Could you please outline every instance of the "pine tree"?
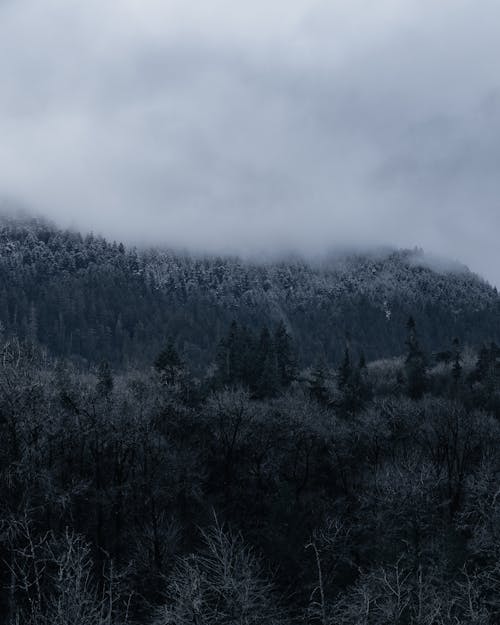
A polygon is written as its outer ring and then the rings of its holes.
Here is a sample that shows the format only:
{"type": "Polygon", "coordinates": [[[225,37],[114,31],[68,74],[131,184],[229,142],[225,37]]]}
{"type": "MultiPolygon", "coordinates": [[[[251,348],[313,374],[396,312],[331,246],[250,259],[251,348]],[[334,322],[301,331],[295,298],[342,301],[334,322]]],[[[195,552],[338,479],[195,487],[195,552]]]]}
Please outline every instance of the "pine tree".
{"type": "Polygon", "coordinates": [[[255,385],[260,373],[259,368],[258,357],[257,340],[255,336],[247,326],[243,325],[240,330],[238,342],[236,346],[237,356],[238,380],[248,387],[252,389],[255,385]]]}
{"type": "Polygon", "coordinates": [[[455,385],[458,385],[462,375],[462,370],[461,357],[460,344],[458,338],[455,338],[453,342],[453,356],[452,377],[455,385]]]}
{"type": "Polygon", "coordinates": [[[500,395],[498,391],[500,387],[500,348],[493,341],[488,347],[483,345],[479,353],[478,360],[471,379],[477,383],[476,392],[476,399],[479,404],[485,408],[491,410],[500,415],[500,395]]]}
{"type": "Polygon", "coordinates": [[[259,340],[256,362],[258,363],[258,369],[259,373],[255,387],[255,393],[257,397],[262,398],[275,396],[279,388],[280,382],[277,358],[273,341],[269,330],[266,326],[262,329],[259,340]]]}
{"type": "Polygon", "coordinates": [[[373,390],[370,383],[367,365],[365,356],[363,351],[361,352],[357,369],[356,374],[356,378],[358,381],[358,387],[357,391],[360,399],[360,406],[367,400],[372,399],[373,390]]]}
{"type": "Polygon", "coordinates": [[[329,395],[326,383],[328,372],[326,365],[323,360],[319,360],[316,364],[311,373],[308,385],[311,396],[315,398],[320,404],[327,405],[329,401],[329,395]]]}
{"type": "Polygon", "coordinates": [[[369,396],[369,390],[366,378],[366,363],[363,353],[360,357],[358,366],[353,366],[349,347],[346,346],[343,360],[339,368],[337,376],[340,395],[337,404],[338,411],[345,416],[356,414],[363,406],[365,401],[369,396]]]}
{"type": "Polygon", "coordinates": [[[99,365],[97,375],[97,381],[96,390],[98,394],[102,397],[108,397],[113,390],[114,386],[114,381],[112,373],[111,368],[108,361],[104,360],[99,365]]]}
{"type": "Polygon", "coordinates": [[[160,375],[162,380],[170,384],[174,384],[183,366],[182,362],[179,355],[172,342],[169,340],[165,348],[160,353],[156,359],[154,364],[155,368],[160,375]]]}
{"type": "Polygon", "coordinates": [[[240,329],[236,321],[232,321],[226,343],[226,361],[228,382],[233,385],[241,379],[241,354],[239,349],[240,345],[240,329]]]}
{"type": "Polygon", "coordinates": [[[282,386],[287,387],[296,378],[297,370],[297,365],[291,338],[287,331],[283,321],[280,321],[274,334],[274,346],[276,354],[279,382],[282,386]]]}
{"type": "Polygon", "coordinates": [[[427,386],[427,378],[426,361],[424,353],[421,348],[417,337],[416,324],[412,316],[410,317],[407,324],[408,336],[406,343],[407,349],[407,354],[405,362],[405,367],[407,390],[409,397],[413,399],[420,399],[423,395],[427,386]]]}
{"type": "Polygon", "coordinates": [[[338,385],[341,390],[345,389],[349,384],[353,375],[353,371],[349,347],[345,347],[344,356],[341,364],[338,371],[338,385]]]}
{"type": "Polygon", "coordinates": [[[32,302],[30,306],[29,318],[28,329],[28,339],[32,344],[36,344],[38,339],[38,317],[36,308],[34,303],[32,302]]]}
{"type": "Polygon", "coordinates": [[[217,348],[215,359],[216,371],[216,380],[220,385],[224,385],[229,383],[230,373],[229,367],[228,352],[228,348],[226,339],[222,338],[219,342],[217,348]]]}

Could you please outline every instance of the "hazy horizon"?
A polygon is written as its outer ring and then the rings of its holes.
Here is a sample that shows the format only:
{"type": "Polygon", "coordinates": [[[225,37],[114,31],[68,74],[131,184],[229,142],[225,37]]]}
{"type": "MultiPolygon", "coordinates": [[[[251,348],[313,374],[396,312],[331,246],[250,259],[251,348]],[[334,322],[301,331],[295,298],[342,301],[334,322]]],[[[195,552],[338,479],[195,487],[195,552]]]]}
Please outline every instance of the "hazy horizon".
{"type": "Polygon", "coordinates": [[[498,162],[500,158],[500,82],[495,61],[500,51],[497,29],[500,6],[492,0],[419,0],[384,0],[372,6],[360,1],[277,0],[272,6],[259,0],[251,5],[216,0],[209,4],[190,0],[128,0],[79,3],[74,0],[0,1],[0,198],[46,216],[62,226],[94,231],[129,244],[158,245],[205,252],[247,255],[293,253],[320,255],[333,248],[420,247],[433,254],[459,261],[494,284],[500,285],[498,238],[500,227],[498,162]]]}
{"type": "Polygon", "coordinates": [[[98,230],[80,228],[73,224],[66,225],[48,218],[44,215],[31,212],[25,208],[15,207],[0,203],[0,217],[17,220],[21,223],[41,220],[51,226],[64,229],[85,236],[90,235],[104,237],[108,242],[123,243],[129,249],[136,249],[141,252],[156,251],[197,258],[212,258],[220,256],[252,265],[286,262],[296,262],[305,263],[312,267],[325,265],[330,267],[332,262],[343,263],[346,258],[358,256],[374,258],[385,258],[392,253],[409,254],[409,261],[431,269],[439,273],[453,273],[468,270],[493,286],[498,287],[494,282],[490,281],[478,271],[462,262],[459,258],[447,257],[425,249],[420,246],[406,247],[377,244],[355,245],[336,244],[318,251],[280,248],[271,250],[239,249],[230,250],[229,245],[222,250],[184,247],[173,244],[122,239],[114,237],[112,232],[108,234],[98,230]]]}

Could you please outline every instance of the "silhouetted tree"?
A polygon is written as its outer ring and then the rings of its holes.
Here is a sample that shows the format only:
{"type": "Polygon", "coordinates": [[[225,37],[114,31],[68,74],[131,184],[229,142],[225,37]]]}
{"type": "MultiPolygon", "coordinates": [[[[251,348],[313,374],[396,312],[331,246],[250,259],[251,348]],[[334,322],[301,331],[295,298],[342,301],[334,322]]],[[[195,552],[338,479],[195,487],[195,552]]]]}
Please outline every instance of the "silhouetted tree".
{"type": "Polygon", "coordinates": [[[102,361],[98,367],[97,378],[97,382],[96,389],[98,394],[103,397],[108,397],[113,390],[114,386],[114,382],[112,373],[110,365],[108,361],[102,361]]]}
{"type": "Polygon", "coordinates": [[[291,337],[287,331],[284,324],[281,320],[274,333],[274,345],[276,356],[278,371],[279,381],[282,386],[286,387],[296,378],[297,372],[297,364],[291,337]]]}
{"type": "Polygon", "coordinates": [[[453,341],[453,345],[452,356],[453,360],[452,371],[452,378],[454,382],[455,386],[457,386],[462,376],[461,352],[459,339],[455,338],[453,341]]]}
{"type": "Polygon", "coordinates": [[[155,368],[163,380],[170,384],[174,384],[176,381],[180,371],[183,365],[180,357],[171,340],[169,340],[165,348],[160,352],[155,361],[155,368]]]}
{"type": "Polygon", "coordinates": [[[337,376],[339,386],[340,390],[344,390],[350,383],[352,378],[353,372],[349,347],[346,347],[344,353],[343,359],[339,368],[337,376]]]}
{"type": "Polygon", "coordinates": [[[405,361],[405,367],[407,390],[408,395],[413,399],[418,399],[422,397],[427,387],[426,366],[426,360],[425,355],[420,346],[417,335],[415,320],[411,316],[407,323],[407,342],[406,340],[407,353],[405,361]]]}
{"type": "Polygon", "coordinates": [[[262,398],[275,396],[280,387],[280,375],[277,356],[273,340],[268,328],[264,327],[261,332],[258,344],[258,349],[256,361],[258,366],[258,375],[255,387],[255,393],[257,397],[262,398]]]}
{"type": "Polygon", "coordinates": [[[328,389],[326,383],[327,382],[328,370],[325,363],[321,358],[316,364],[311,373],[308,383],[309,392],[313,398],[323,405],[327,405],[330,399],[328,389]]]}

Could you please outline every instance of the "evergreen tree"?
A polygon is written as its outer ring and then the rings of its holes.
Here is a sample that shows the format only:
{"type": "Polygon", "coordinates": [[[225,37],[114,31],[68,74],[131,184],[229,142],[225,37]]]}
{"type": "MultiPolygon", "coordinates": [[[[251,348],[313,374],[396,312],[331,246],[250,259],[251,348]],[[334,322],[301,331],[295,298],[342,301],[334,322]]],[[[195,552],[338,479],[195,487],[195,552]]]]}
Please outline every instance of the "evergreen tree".
{"type": "Polygon", "coordinates": [[[479,353],[477,363],[475,369],[474,376],[477,381],[488,383],[494,380],[496,376],[500,371],[500,348],[493,342],[488,346],[482,345],[479,353]]]}
{"type": "Polygon", "coordinates": [[[29,319],[27,337],[31,343],[36,344],[38,340],[38,317],[36,308],[34,303],[32,302],[30,306],[29,319]]]}
{"type": "Polygon", "coordinates": [[[349,347],[345,347],[344,356],[341,364],[338,371],[338,384],[340,389],[343,390],[348,386],[352,378],[353,372],[349,347]]]}
{"type": "Polygon", "coordinates": [[[357,369],[356,375],[358,382],[358,389],[359,397],[362,403],[372,398],[372,390],[369,378],[369,374],[365,356],[363,351],[361,352],[357,369]]]}
{"type": "Polygon", "coordinates": [[[258,363],[259,373],[255,387],[255,393],[257,397],[262,398],[275,396],[279,388],[280,383],[280,379],[277,358],[274,343],[268,328],[264,326],[261,332],[258,345],[258,349],[256,361],[258,363]]]}
{"type": "Polygon", "coordinates": [[[453,357],[452,376],[455,386],[457,386],[461,378],[462,374],[461,353],[460,348],[460,344],[458,338],[453,339],[453,351],[452,349],[453,357]]]}
{"type": "Polygon", "coordinates": [[[240,349],[241,346],[240,329],[235,320],[231,324],[228,336],[226,342],[226,349],[227,375],[229,384],[233,384],[241,380],[241,361],[242,355],[240,349]]]}
{"type": "Polygon", "coordinates": [[[247,326],[243,325],[240,330],[238,343],[236,347],[238,358],[238,380],[250,388],[254,387],[258,379],[260,373],[259,368],[257,342],[255,335],[247,326]]]}
{"type": "Polygon", "coordinates": [[[280,321],[274,333],[274,344],[276,356],[279,380],[280,384],[285,387],[289,386],[292,381],[296,378],[297,372],[297,365],[291,338],[287,331],[283,321],[280,321]]]}
{"type": "Polygon", "coordinates": [[[337,406],[341,414],[346,415],[352,415],[358,412],[362,407],[365,400],[369,396],[368,389],[368,384],[366,378],[366,363],[363,353],[360,357],[358,366],[353,366],[349,347],[346,346],[343,359],[338,371],[337,377],[340,394],[337,406]]]}
{"type": "Polygon", "coordinates": [[[493,342],[488,346],[483,345],[480,351],[475,369],[471,381],[475,382],[475,395],[476,403],[486,409],[500,416],[500,393],[498,389],[500,388],[500,346],[493,342]]]}
{"type": "Polygon", "coordinates": [[[66,409],[71,411],[75,411],[75,403],[71,395],[71,381],[65,360],[59,359],[56,363],[54,373],[55,387],[62,406],[66,409]]]}
{"type": "Polygon", "coordinates": [[[420,346],[417,335],[415,320],[411,316],[407,323],[407,330],[408,334],[406,343],[407,349],[407,353],[405,361],[405,368],[407,391],[410,398],[414,399],[418,399],[422,397],[427,387],[427,372],[425,355],[420,346]]]}
{"type": "Polygon", "coordinates": [[[110,365],[108,361],[104,360],[99,365],[97,373],[97,382],[96,389],[99,396],[104,397],[108,397],[113,390],[114,386],[114,381],[110,365]]]}
{"type": "Polygon", "coordinates": [[[396,382],[394,386],[394,394],[397,396],[403,395],[406,390],[406,383],[405,376],[403,370],[399,369],[398,369],[396,377],[396,382]]]}
{"type": "Polygon", "coordinates": [[[323,360],[319,360],[316,364],[312,371],[308,384],[310,394],[322,405],[327,405],[330,399],[326,384],[328,372],[325,362],[323,360]]]}
{"type": "Polygon", "coordinates": [[[183,366],[181,359],[171,340],[169,340],[166,346],[157,357],[154,364],[155,368],[165,382],[170,384],[174,384],[183,366]]]}

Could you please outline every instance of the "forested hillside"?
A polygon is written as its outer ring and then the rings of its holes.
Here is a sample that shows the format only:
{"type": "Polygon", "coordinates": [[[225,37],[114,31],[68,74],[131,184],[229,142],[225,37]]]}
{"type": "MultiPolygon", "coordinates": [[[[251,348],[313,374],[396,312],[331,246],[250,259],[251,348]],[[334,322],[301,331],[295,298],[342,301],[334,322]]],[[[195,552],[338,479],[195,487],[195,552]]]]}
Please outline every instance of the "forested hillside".
{"type": "Polygon", "coordinates": [[[428,350],[441,348],[458,335],[464,343],[477,346],[484,340],[499,339],[500,300],[497,291],[462,266],[432,267],[423,251],[398,251],[336,257],[315,262],[294,259],[278,262],[248,262],[226,257],[199,257],[156,250],[129,250],[96,236],[63,231],[42,220],[3,218],[0,228],[0,322],[6,335],[36,340],[53,353],[92,364],[107,358],[115,367],[150,362],[168,337],[172,338],[179,353],[196,368],[205,368],[215,357],[217,346],[233,319],[253,330],[283,322],[295,341],[301,366],[309,365],[321,357],[332,364],[340,361],[347,338],[354,352],[363,350],[368,359],[399,354],[404,337],[404,324],[411,313],[420,327],[421,341],[428,350]]]}
{"type": "Polygon", "coordinates": [[[97,237],[60,231],[42,221],[9,221],[0,230],[0,621],[13,625],[496,625],[500,618],[500,446],[500,391],[499,302],[497,291],[462,267],[432,268],[422,252],[393,252],[332,259],[314,264],[297,260],[258,264],[227,258],[200,258],[164,252],[130,250],[97,237]]]}

